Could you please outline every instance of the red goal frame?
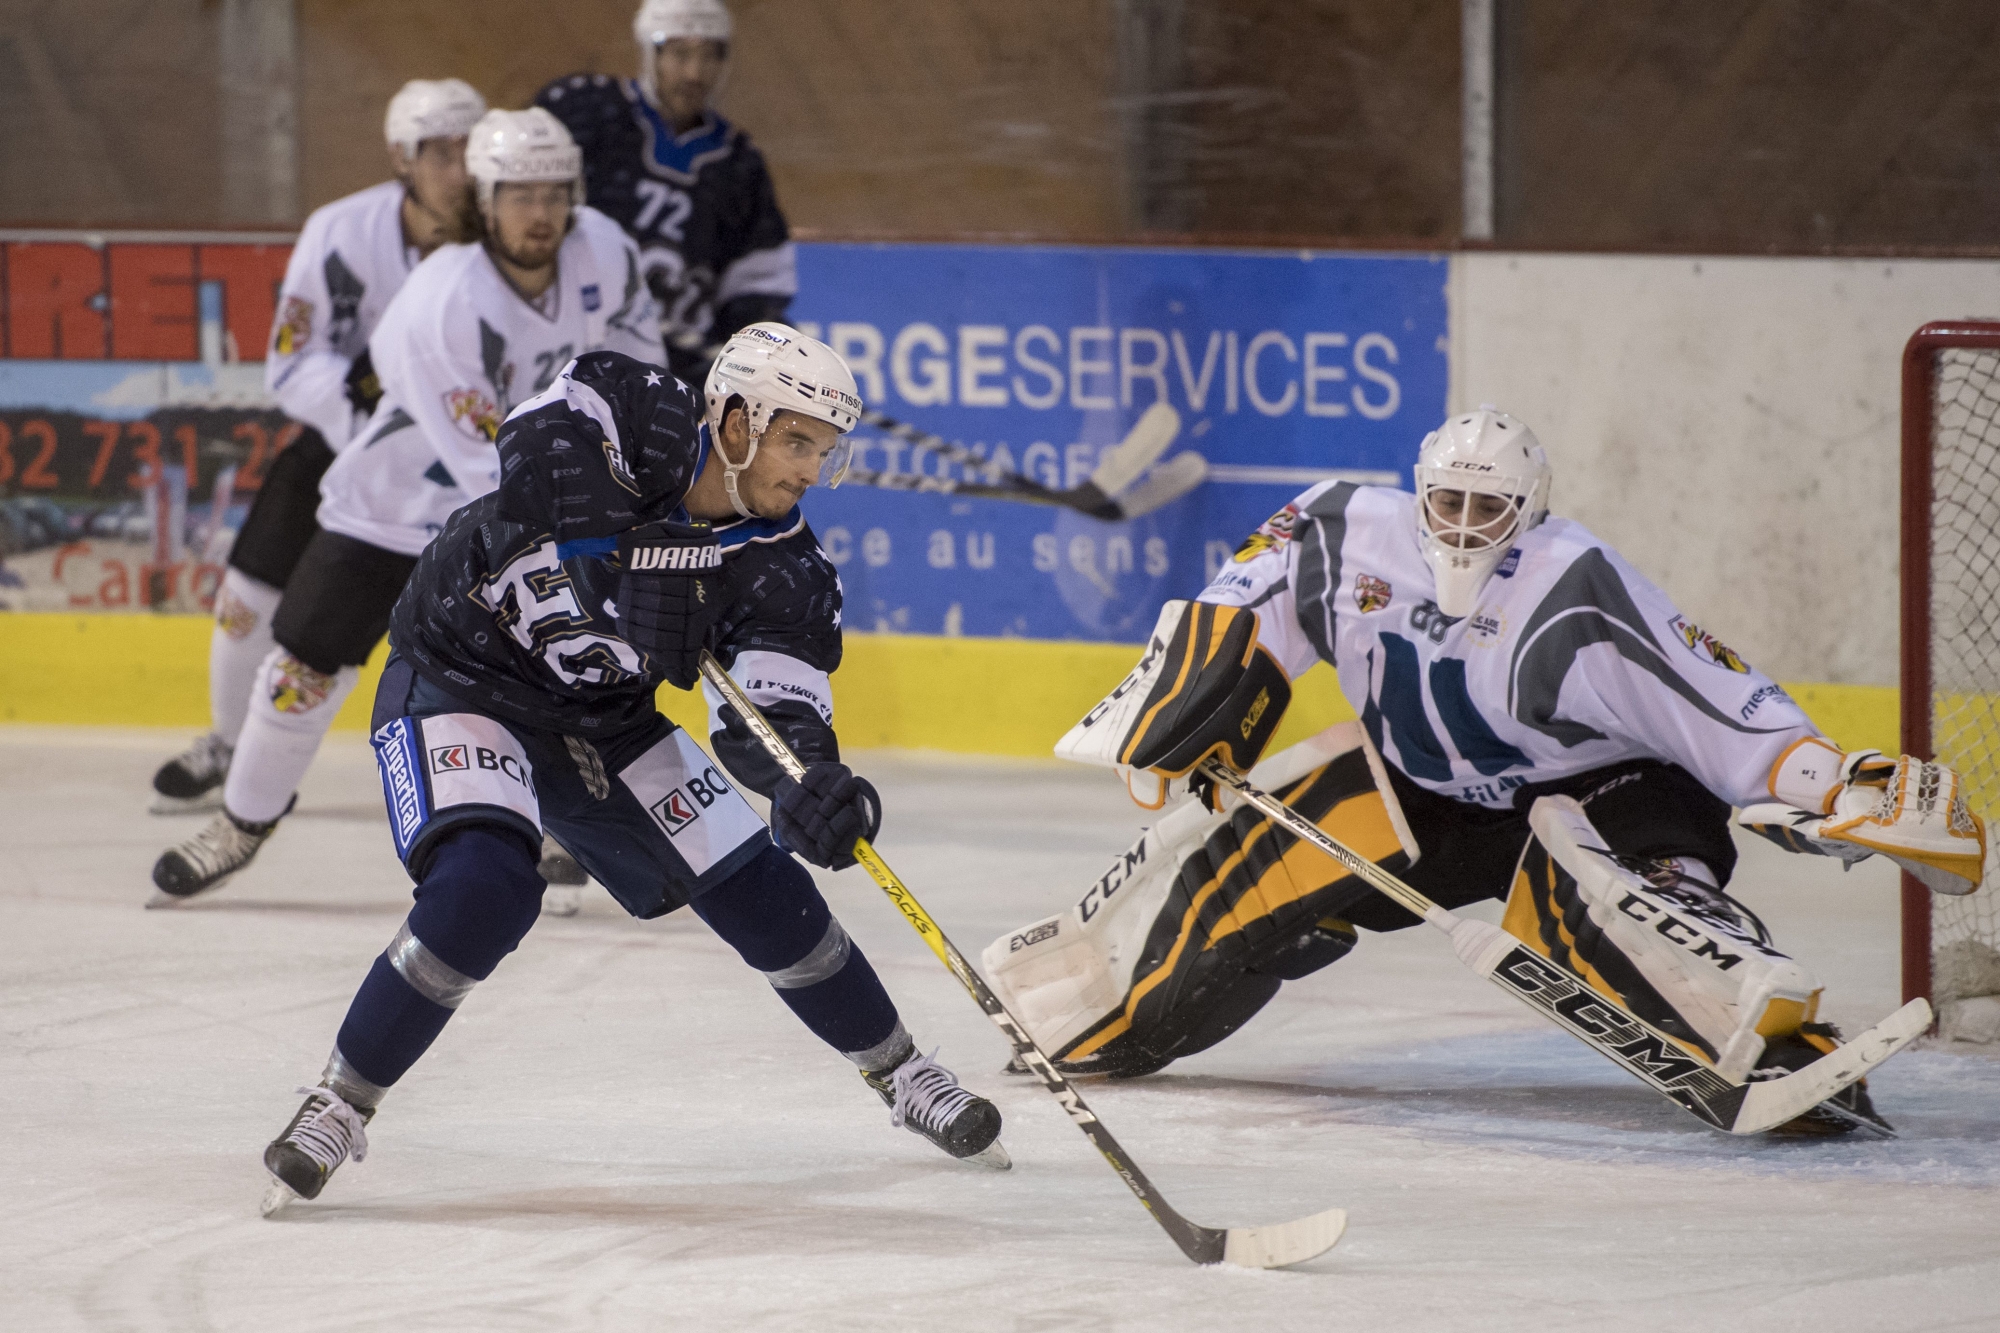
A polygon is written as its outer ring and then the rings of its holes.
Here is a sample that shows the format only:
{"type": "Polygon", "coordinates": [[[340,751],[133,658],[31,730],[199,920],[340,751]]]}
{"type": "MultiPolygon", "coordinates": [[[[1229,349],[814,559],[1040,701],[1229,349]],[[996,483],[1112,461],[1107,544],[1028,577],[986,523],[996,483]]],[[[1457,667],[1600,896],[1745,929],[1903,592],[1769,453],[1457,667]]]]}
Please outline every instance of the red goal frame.
{"type": "MultiPolygon", "coordinates": [[[[1904,349],[1902,368],[1900,548],[1900,726],[1902,751],[1927,760],[1933,758],[1931,727],[1931,604],[1933,485],[1932,455],[1937,352],[1952,348],[2000,348],[2000,321],[1966,319],[1926,323],[1911,336],[1904,349]]],[[[1931,998],[1933,987],[1931,893],[1907,872],[1901,877],[1902,998],[1931,998]]]]}

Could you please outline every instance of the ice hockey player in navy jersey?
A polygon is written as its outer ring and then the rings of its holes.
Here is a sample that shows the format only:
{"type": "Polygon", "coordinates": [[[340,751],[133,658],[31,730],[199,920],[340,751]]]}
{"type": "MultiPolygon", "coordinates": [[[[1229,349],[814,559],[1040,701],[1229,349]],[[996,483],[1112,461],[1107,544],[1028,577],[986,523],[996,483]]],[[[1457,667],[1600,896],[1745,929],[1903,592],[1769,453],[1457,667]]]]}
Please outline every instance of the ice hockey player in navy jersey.
{"type": "Polygon", "coordinates": [[[365,1149],[364,1125],[458,1007],[535,923],[544,885],[535,868],[546,829],[635,917],[654,918],[686,905],[733,946],[814,1033],[853,1062],[902,1124],[954,1156],[1004,1167],[999,1111],[918,1050],[874,972],[791,853],[834,870],[851,866],[856,837],[876,835],[882,812],[873,788],[839,761],[828,679],[841,657],[839,580],[797,507],[811,484],[838,481],[861,407],[848,367],[826,346],[778,323],[758,323],[734,336],[711,370],[703,413],[689,388],[654,368],[610,351],[584,355],[507,419],[498,435],[499,489],[458,511],[424,554],[393,614],[392,655],[376,700],[374,738],[397,851],[417,883],[415,908],[368,973],[341,1026],[322,1079],[265,1155],[275,1203],[316,1196],[335,1167],[365,1149]],[[718,702],[712,724],[719,765],[654,707],[659,684],[692,685],[705,647],[731,668],[808,766],[796,782],[752,750],[739,718],[718,702]],[[737,790],[742,785],[772,798],[769,830],[737,790]]]}
{"type": "MultiPolygon", "coordinates": [[[[1258,773],[1267,788],[1446,908],[1505,898],[1505,928],[1737,1082],[1798,1068],[1835,1047],[1837,1034],[1816,1019],[1821,986],[1727,890],[1736,862],[1730,814],[1789,849],[1852,861],[1885,854],[1940,893],[1969,893],[1984,877],[1986,833],[1949,768],[1832,744],[1782,689],[1688,617],[1613,549],[1574,521],[1548,515],[1551,467],[1531,431],[1493,408],[1453,416],[1422,443],[1415,492],[1329,481],[1301,495],[1255,532],[1194,603],[1168,603],[1141,666],[1059,743],[1058,754],[1178,781],[1210,754],[1248,769],[1275,727],[1297,675],[1327,661],[1358,719],[1272,757],[1258,773]]],[[[1020,1000],[1049,1048],[1077,1072],[1144,1073],[1222,1040],[1290,981],[1344,956],[1361,930],[1403,929],[1417,919],[1256,813],[1212,793],[1169,812],[1060,926],[1012,933],[1045,944],[986,953],[996,987],[1020,1000]]],[[[1825,1134],[1881,1123],[1857,1083],[1789,1128],[1825,1134]]]]}
{"type": "Polygon", "coordinates": [[[740,128],[716,113],[710,102],[723,81],[734,29],[722,0],[646,0],[633,19],[639,71],[633,80],[586,73],[560,78],[542,89],[535,102],[560,117],[584,152],[588,200],[623,225],[641,247],[646,276],[660,305],[670,367],[686,382],[699,387],[718,348],[734,333],[756,321],[782,319],[797,288],[794,250],[763,157],[740,128]]]}
{"type": "Polygon", "coordinates": [[[384,129],[396,178],[326,204],[309,216],[288,261],[265,363],[265,387],[298,429],[294,441],[274,458],[233,545],[217,600],[208,667],[212,730],[160,768],[153,779],[155,814],[210,809],[220,805],[231,759],[243,730],[261,667],[277,649],[271,621],[292,574],[315,533],[320,481],[337,454],[349,445],[380,397],[367,343],[386,308],[420,260],[443,244],[470,239],[470,183],[465,170],[466,135],[487,109],[479,93],[458,79],[409,81],[389,102],[384,129]]]}

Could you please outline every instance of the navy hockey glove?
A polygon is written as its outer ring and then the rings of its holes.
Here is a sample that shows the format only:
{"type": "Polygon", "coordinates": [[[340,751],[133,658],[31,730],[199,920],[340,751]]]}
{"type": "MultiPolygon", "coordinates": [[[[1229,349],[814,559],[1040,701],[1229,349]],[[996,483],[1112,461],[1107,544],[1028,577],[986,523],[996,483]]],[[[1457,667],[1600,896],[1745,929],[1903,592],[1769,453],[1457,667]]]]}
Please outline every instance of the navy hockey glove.
{"type": "Polygon", "coordinates": [[[819,762],[807,766],[803,779],[781,778],[772,797],[772,826],[780,845],[818,866],[840,871],[856,864],[853,851],[856,838],[874,839],[881,825],[881,801],[872,785],[838,762],[819,762]]]}
{"type": "Polygon", "coordinates": [[[668,683],[687,690],[699,680],[699,659],[709,631],[722,611],[721,550],[708,524],[661,521],[628,531],[618,538],[622,567],[614,603],[619,634],[649,657],[668,683]]]}

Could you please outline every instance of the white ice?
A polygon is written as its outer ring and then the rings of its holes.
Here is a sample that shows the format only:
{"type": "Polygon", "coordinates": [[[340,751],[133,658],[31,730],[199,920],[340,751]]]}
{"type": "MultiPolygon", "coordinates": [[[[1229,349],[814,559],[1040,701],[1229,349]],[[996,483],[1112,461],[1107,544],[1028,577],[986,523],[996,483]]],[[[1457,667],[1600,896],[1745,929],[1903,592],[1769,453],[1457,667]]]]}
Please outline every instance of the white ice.
{"type": "MultiPolygon", "coordinates": [[[[595,889],[576,918],[543,920],[382,1106],[367,1162],[345,1166],[320,1201],[260,1220],[261,1151],[317,1075],[351,993],[409,905],[364,743],[330,742],[290,819],[255,865],[209,900],[146,913],[150,861],[199,820],[144,815],[146,777],[185,737],[155,732],[0,730],[0,1325],[8,1329],[1536,1329],[1902,1330],[2000,1328],[2000,1062],[1938,1048],[1906,1051],[1872,1079],[1877,1106],[1904,1131],[1898,1142],[1736,1140],[1711,1132],[1457,965],[1431,930],[1368,938],[1350,959],[1287,990],[1230,1042],[1141,1082],[1086,1087],[1093,1105],[1183,1214],[1212,1225],[1274,1222],[1339,1204],[1351,1223],[1337,1250],[1292,1272],[1197,1269],[1184,1260],[1036,1084],[1001,1076],[1002,1041],[860,870],[823,878],[836,911],[876,964],[922,1043],[1005,1110],[1011,1174],[956,1165],[900,1129],[847,1065],[804,1033],[761,980],[689,914],[636,923],[595,889]]],[[[880,847],[965,951],[1073,900],[1140,822],[1113,782],[1058,765],[865,754],[889,813],[880,847]]],[[[1894,877],[1746,846],[1738,890],[1826,981],[1828,1015],[1854,1029],[1896,1006],[1894,877]]]]}

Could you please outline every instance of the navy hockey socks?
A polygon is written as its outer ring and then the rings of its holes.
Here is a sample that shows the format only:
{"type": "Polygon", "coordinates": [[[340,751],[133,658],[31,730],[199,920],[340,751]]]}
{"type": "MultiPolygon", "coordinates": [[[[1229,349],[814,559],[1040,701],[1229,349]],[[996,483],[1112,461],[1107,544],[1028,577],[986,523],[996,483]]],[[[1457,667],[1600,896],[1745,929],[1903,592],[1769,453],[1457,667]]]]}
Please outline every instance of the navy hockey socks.
{"type": "Polygon", "coordinates": [[[378,1090],[392,1086],[428,1049],[473,984],[488,977],[537,920],[544,883],[524,842],[513,833],[475,826],[445,836],[416,890],[417,903],[387,950],[377,958],[351,1004],[336,1041],[336,1060],[378,1090]]]}
{"type": "Polygon", "coordinates": [[[912,1043],[875,971],[832,914],[809,874],[790,856],[772,846],[718,886],[692,900],[697,914],[770,982],[780,998],[812,1032],[865,1070],[890,1068],[908,1054],[912,1043]]]}

